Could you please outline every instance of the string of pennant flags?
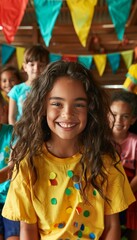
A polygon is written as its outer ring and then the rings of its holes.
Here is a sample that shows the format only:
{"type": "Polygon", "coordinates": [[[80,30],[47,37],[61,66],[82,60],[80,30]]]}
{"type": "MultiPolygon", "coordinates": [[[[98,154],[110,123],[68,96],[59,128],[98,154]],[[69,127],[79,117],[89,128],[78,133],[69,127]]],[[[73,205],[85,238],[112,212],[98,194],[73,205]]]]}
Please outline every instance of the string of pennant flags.
{"type": "MultiPolygon", "coordinates": [[[[85,48],[90,28],[92,24],[92,20],[94,15],[95,7],[99,0],[78,0],[80,1],[72,0],[66,0],[70,13],[74,27],[76,33],[82,46],[85,48]]],[[[14,41],[14,37],[21,22],[25,12],[29,0],[18,0],[14,1],[8,0],[0,0],[0,26],[2,26],[2,30],[4,34],[7,43],[10,44],[14,41]]],[[[40,31],[46,46],[48,47],[52,36],[52,32],[58,16],[61,10],[63,0],[32,0],[34,7],[36,15],[38,26],[39,24],[40,31]]],[[[110,16],[116,32],[117,37],[119,40],[123,40],[125,29],[126,24],[128,19],[131,8],[132,0],[106,0],[106,2],[110,16]]]]}
{"type": "MultiPolygon", "coordinates": [[[[63,55],[63,54],[50,53],[50,62],[52,62],[60,60],[70,61],[79,62],[89,69],[91,69],[93,65],[93,61],[94,63],[100,76],[102,76],[104,72],[108,61],[112,70],[112,73],[116,73],[120,66],[120,62],[121,58],[122,58],[124,62],[127,69],[131,66],[133,59],[134,53],[136,54],[137,49],[136,48],[133,50],[128,50],[119,52],[104,54],[83,55],[73,55],[67,54],[63,55]]],[[[15,47],[10,45],[4,44],[2,44],[1,47],[1,53],[2,65],[6,64],[10,58],[15,52],[17,60],[17,61],[19,69],[23,68],[22,67],[23,60],[25,48],[21,47],[15,47]]]]}

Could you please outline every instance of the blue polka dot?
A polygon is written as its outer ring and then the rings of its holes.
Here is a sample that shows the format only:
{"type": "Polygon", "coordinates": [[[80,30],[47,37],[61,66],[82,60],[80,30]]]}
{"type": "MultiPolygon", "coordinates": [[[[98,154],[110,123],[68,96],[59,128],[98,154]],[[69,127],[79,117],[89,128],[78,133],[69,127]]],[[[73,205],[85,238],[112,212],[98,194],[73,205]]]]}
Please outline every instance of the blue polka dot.
{"type": "Polygon", "coordinates": [[[84,224],[82,224],[80,230],[83,231],[84,231],[84,227],[85,228],[84,224]]]}
{"type": "Polygon", "coordinates": [[[74,186],[77,190],[80,190],[80,184],[79,183],[75,183],[74,186]]]}
{"type": "Polygon", "coordinates": [[[95,239],[95,234],[94,233],[90,233],[89,236],[90,239],[95,239]]]}

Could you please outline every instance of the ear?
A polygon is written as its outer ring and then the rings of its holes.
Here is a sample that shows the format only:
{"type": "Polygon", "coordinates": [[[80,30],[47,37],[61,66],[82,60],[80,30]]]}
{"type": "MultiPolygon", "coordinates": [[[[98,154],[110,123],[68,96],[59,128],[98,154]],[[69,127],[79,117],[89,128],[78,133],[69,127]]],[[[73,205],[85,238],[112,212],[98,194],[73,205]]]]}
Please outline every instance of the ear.
{"type": "Polygon", "coordinates": [[[22,66],[24,71],[26,72],[27,67],[26,66],[26,62],[25,64],[24,61],[22,66]]]}
{"type": "Polygon", "coordinates": [[[133,117],[131,121],[131,125],[132,125],[136,122],[137,118],[137,117],[133,117]]]}

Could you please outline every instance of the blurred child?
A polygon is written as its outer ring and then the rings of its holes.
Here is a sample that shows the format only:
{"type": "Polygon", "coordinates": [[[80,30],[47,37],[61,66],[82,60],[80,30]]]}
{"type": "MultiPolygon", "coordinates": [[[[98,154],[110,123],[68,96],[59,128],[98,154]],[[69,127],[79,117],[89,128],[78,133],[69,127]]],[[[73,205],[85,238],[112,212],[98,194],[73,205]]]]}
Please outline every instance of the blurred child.
{"type": "MultiPolygon", "coordinates": [[[[111,110],[114,116],[114,122],[111,118],[113,126],[112,130],[115,142],[119,144],[117,147],[117,149],[121,157],[121,160],[124,167],[126,173],[130,182],[130,185],[135,196],[136,196],[136,201],[137,199],[137,135],[129,132],[129,129],[132,124],[136,121],[137,117],[137,95],[133,93],[122,90],[122,91],[115,92],[112,94],[111,103],[111,110]]],[[[137,201],[131,204],[126,213],[127,218],[126,227],[131,230],[129,232],[129,236],[128,240],[137,240],[137,201]]]]}
{"type": "Polygon", "coordinates": [[[48,65],[41,75],[33,83],[31,92],[25,102],[23,108],[23,114],[21,118],[14,126],[15,131],[14,133],[17,140],[12,152],[11,157],[15,164],[15,169],[13,172],[13,177],[3,211],[3,216],[10,219],[21,221],[21,228],[20,235],[21,239],[30,239],[37,240],[42,239],[51,240],[68,239],[75,240],[80,239],[84,240],[89,239],[94,239],[99,240],[101,236],[103,240],[120,240],[120,235],[119,212],[124,210],[135,200],[126,177],[111,140],[112,136],[108,121],[107,115],[109,111],[109,104],[104,91],[100,87],[93,78],[91,71],[87,69],[79,63],[59,61],[48,65]],[[15,208],[15,201],[17,204],[15,208]]]}
{"type": "Polygon", "coordinates": [[[9,99],[8,94],[11,89],[14,85],[19,84],[22,80],[22,79],[21,75],[19,71],[16,67],[10,65],[6,65],[8,66],[3,67],[0,74],[0,101],[2,105],[2,115],[0,117],[1,118],[0,123],[8,123],[8,113],[9,99]]]}
{"type": "Polygon", "coordinates": [[[19,238],[20,223],[16,221],[12,221],[5,218],[1,216],[2,211],[6,198],[9,187],[10,182],[8,179],[10,175],[10,173],[11,163],[8,167],[8,163],[10,151],[10,143],[13,129],[11,125],[1,124],[0,125],[0,240],[18,240],[19,238]]]}
{"type": "Polygon", "coordinates": [[[20,119],[20,117],[22,114],[22,105],[27,96],[31,89],[31,86],[33,81],[43,70],[46,65],[47,65],[49,56],[48,52],[43,46],[39,45],[35,45],[27,49],[26,50],[24,56],[24,61],[23,66],[24,70],[27,74],[28,77],[26,81],[16,86],[10,91],[8,95],[10,99],[9,104],[9,124],[10,124],[14,125],[16,121],[20,119]]]}

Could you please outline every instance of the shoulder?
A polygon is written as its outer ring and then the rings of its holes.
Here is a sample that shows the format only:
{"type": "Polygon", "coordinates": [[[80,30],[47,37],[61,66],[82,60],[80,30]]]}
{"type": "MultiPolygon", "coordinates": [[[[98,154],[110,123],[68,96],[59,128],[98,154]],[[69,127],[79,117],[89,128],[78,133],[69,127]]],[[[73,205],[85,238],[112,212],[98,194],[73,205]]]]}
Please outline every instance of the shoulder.
{"type": "Polygon", "coordinates": [[[9,97],[12,98],[17,98],[18,100],[18,97],[22,95],[24,92],[25,91],[29,88],[28,87],[25,83],[20,83],[22,84],[18,84],[13,87],[8,94],[9,97]]]}
{"type": "Polygon", "coordinates": [[[127,136],[126,143],[127,141],[130,145],[134,144],[137,145],[137,134],[131,133],[129,131],[128,138],[127,136]]]}
{"type": "Polygon", "coordinates": [[[115,159],[111,159],[113,158],[107,154],[103,155],[102,156],[103,165],[104,169],[108,170],[107,171],[111,168],[113,167],[120,162],[120,159],[117,153],[116,154],[115,159]]]}
{"type": "Polygon", "coordinates": [[[1,143],[0,142],[1,147],[5,145],[9,145],[11,141],[12,137],[13,130],[13,126],[11,125],[6,124],[2,124],[2,127],[0,131],[0,135],[1,143]]]}
{"type": "Polygon", "coordinates": [[[2,127],[0,131],[4,133],[4,132],[11,133],[13,130],[13,126],[9,124],[2,124],[2,127]]]}

